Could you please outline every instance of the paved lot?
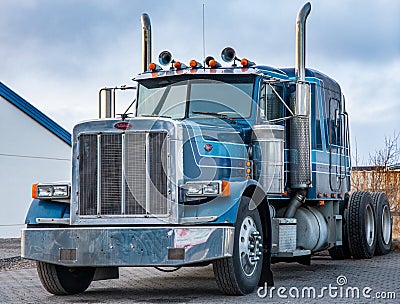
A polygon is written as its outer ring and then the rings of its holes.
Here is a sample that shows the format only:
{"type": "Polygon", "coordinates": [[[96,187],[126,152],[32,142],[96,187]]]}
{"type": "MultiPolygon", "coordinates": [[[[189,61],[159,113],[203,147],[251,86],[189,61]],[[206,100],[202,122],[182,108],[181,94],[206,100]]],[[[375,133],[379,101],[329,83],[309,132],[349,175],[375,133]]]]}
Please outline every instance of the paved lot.
{"type": "Polygon", "coordinates": [[[400,252],[393,252],[387,256],[375,257],[371,260],[356,260],[334,261],[324,255],[313,258],[311,266],[306,266],[295,263],[291,264],[281,263],[273,265],[276,289],[271,291],[274,297],[260,298],[256,293],[243,297],[227,297],[220,293],[215,282],[211,266],[200,268],[184,268],[172,273],[163,273],[151,268],[122,268],[120,272],[120,279],[116,280],[93,282],[90,288],[83,294],[72,296],[53,296],[44,291],[37,276],[35,269],[25,269],[0,272],[0,303],[145,303],[328,303],[399,303],[400,295],[400,252]],[[301,298],[303,287],[314,287],[316,291],[316,297],[324,290],[324,297],[317,299],[310,299],[305,292],[305,297],[301,298]],[[397,300],[375,300],[376,292],[396,292],[397,300]],[[345,298],[347,287],[359,288],[360,294],[360,299],[345,298]],[[337,280],[337,276],[345,276],[348,284],[342,285],[342,297],[337,280]],[[278,296],[277,287],[287,287],[286,291],[281,291],[286,298],[278,296]],[[365,298],[362,294],[363,289],[370,287],[368,294],[371,298],[365,298]],[[297,295],[295,291],[299,291],[300,299],[290,298],[297,295]],[[329,284],[331,285],[333,297],[329,296],[329,284]]]}

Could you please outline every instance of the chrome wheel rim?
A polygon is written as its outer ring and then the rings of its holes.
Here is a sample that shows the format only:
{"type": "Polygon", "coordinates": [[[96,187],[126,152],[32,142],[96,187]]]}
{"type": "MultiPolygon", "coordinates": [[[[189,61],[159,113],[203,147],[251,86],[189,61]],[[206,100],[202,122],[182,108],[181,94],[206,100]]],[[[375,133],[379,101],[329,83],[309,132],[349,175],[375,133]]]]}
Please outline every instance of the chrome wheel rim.
{"type": "Polygon", "coordinates": [[[390,243],[391,233],[391,222],[389,206],[388,205],[384,205],[383,207],[382,216],[381,228],[382,232],[382,236],[384,244],[386,244],[386,245],[390,243]]]}
{"type": "Polygon", "coordinates": [[[243,221],[240,228],[239,241],[239,252],[240,262],[243,273],[247,276],[251,276],[256,269],[262,253],[262,237],[257,229],[256,224],[254,220],[251,216],[247,216],[243,221]]]}
{"type": "Polygon", "coordinates": [[[373,242],[374,244],[375,234],[375,223],[373,210],[371,206],[372,205],[368,205],[366,209],[365,221],[366,237],[367,242],[369,246],[372,246],[373,242]]]}

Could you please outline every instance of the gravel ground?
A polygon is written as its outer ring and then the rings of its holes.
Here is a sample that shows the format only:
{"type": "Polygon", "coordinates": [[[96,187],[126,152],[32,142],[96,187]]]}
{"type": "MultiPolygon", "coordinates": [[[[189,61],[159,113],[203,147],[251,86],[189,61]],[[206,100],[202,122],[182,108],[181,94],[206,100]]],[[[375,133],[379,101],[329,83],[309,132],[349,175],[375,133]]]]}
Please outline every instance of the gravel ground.
{"type": "Polygon", "coordinates": [[[35,262],[21,258],[20,255],[20,238],[13,238],[11,239],[0,239],[0,272],[12,270],[17,270],[21,269],[34,268],[35,266],[35,262]]]}
{"type": "Polygon", "coordinates": [[[20,239],[18,238],[10,238],[6,239],[0,239],[0,259],[3,259],[7,258],[20,256],[20,239]]]}

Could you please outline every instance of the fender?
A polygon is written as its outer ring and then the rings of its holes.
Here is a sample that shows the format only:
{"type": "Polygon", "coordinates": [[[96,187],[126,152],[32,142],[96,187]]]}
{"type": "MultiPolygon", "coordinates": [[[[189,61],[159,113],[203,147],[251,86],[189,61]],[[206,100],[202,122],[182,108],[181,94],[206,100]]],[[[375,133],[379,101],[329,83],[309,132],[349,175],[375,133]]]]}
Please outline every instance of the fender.
{"type": "Polygon", "coordinates": [[[25,224],[40,224],[36,222],[36,218],[69,218],[69,212],[70,208],[68,203],[58,202],[59,201],[44,200],[34,199],[31,203],[25,219],[25,224]]]}
{"type": "Polygon", "coordinates": [[[267,209],[268,216],[269,214],[269,205],[266,199],[266,193],[267,193],[261,184],[252,179],[237,181],[230,181],[231,187],[231,196],[223,198],[218,199],[225,200],[230,200],[227,202],[230,206],[229,210],[224,214],[222,214],[217,222],[231,223],[235,223],[237,219],[238,209],[240,202],[241,196],[246,196],[253,199],[257,204],[257,208],[267,209]]]}

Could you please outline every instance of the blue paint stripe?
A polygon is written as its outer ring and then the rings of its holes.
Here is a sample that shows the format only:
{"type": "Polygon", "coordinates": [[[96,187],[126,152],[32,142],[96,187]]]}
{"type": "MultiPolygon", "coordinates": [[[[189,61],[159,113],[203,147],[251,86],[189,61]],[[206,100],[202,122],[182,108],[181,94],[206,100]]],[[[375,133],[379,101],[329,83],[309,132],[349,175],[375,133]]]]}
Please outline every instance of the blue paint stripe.
{"type": "Polygon", "coordinates": [[[16,107],[48,130],[66,143],[70,146],[72,145],[71,140],[71,134],[54,121],[47,116],[24,99],[6,86],[0,82],[0,95],[16,107]]]}

